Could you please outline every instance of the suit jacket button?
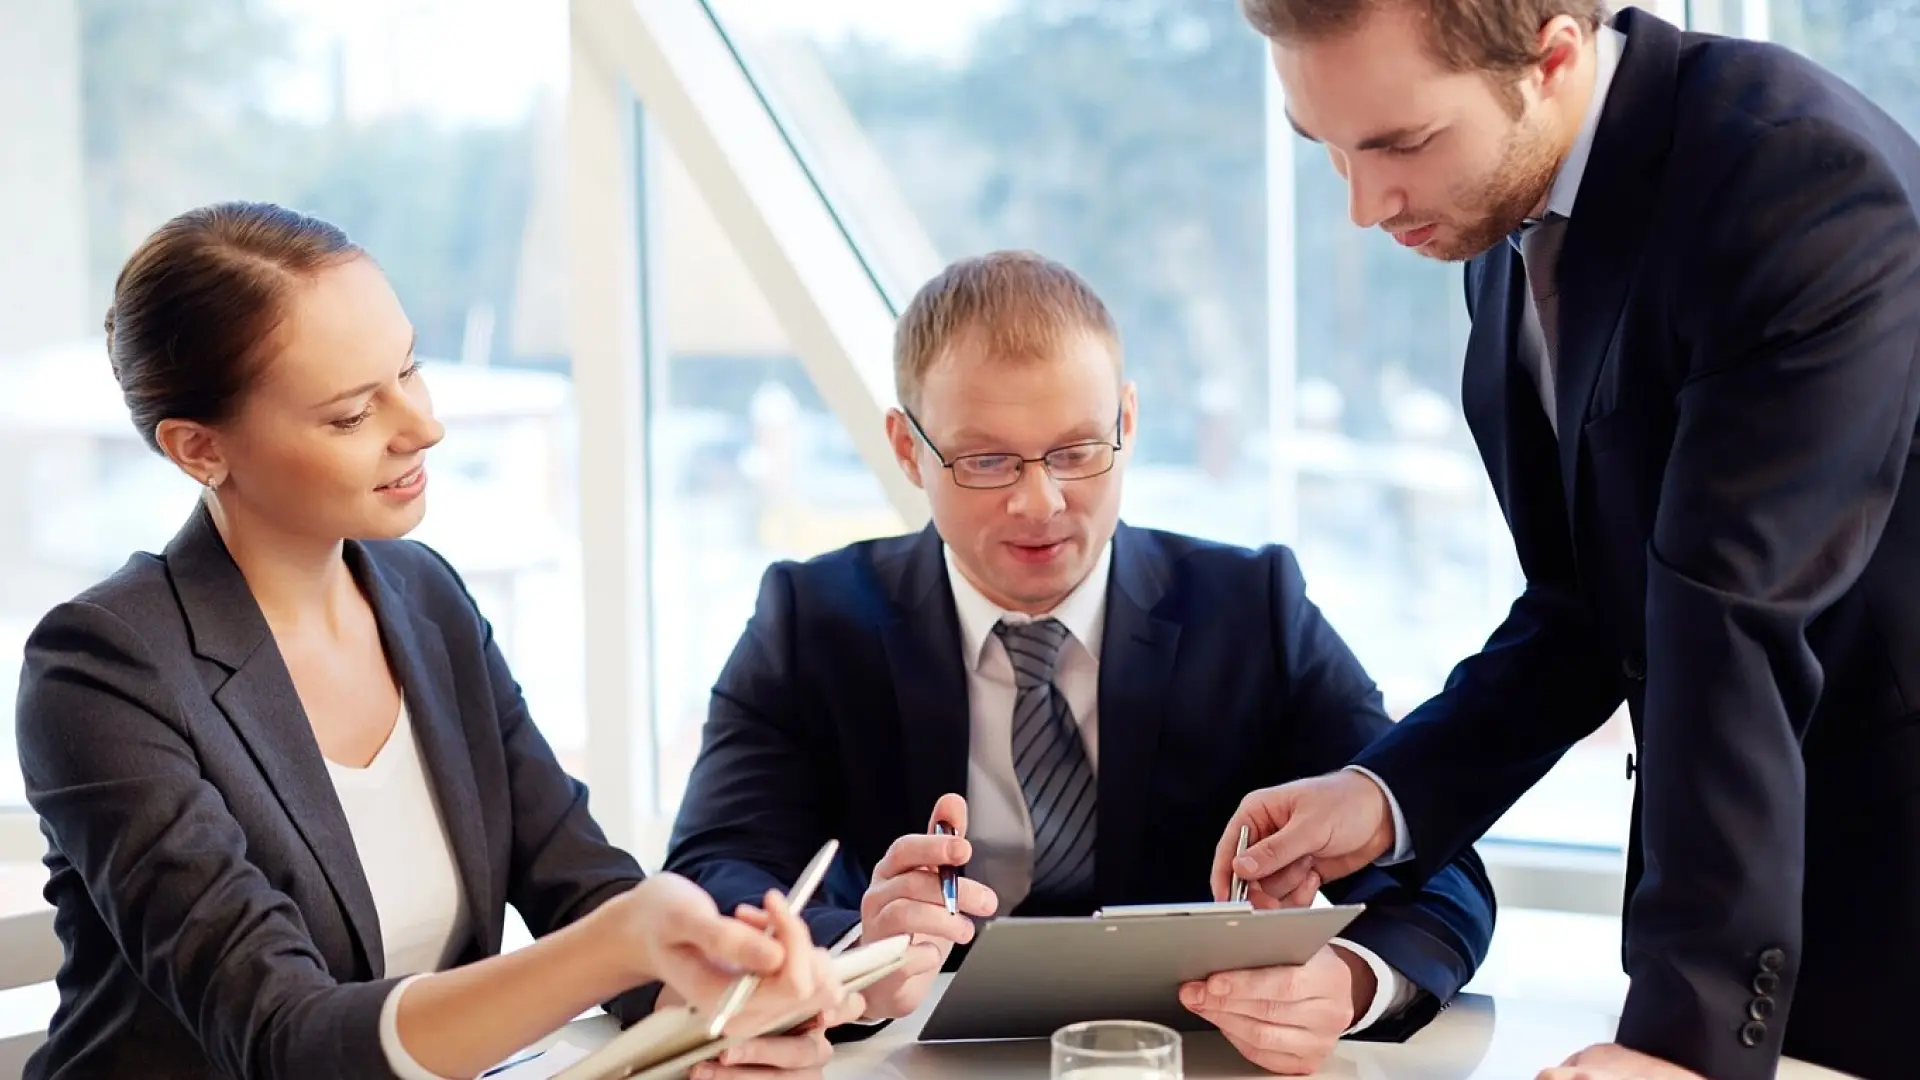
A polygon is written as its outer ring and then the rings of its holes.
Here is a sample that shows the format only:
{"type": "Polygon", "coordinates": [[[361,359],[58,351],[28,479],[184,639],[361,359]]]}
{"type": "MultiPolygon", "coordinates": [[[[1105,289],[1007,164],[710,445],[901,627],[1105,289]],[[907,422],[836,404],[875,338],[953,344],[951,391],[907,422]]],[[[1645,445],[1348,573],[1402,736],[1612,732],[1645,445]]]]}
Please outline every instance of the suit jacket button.
{"type": "Polygon", "coordinates": [[[1766,972],[1777,972],[1784,966],[1785,956],[1784,951],[1776,947],[1763,950],[1758,959],[1760,968],[1766,972]]]}
{"type": "Polygon", "coordinates": [[[1636,774],[1637,768],[1634,753],[1628,752],[1626,756],[1625,767],[1625,779],[1632,780],[1636,774]]]}
{"type": "Polygon", "coordinates": [[[1645,657],[1638,653],[1629,654],[1623,661],[1622,666],[1623,673],[1629,680],[1642,681],[1645,677],[1645,657]]]}
{"type": "Polygon", "coordinates": [[[1771,972],[1761,972],[1755,976],[1752,982],[1752,986],[1756,994],[1763,996],[1770,996],[1778,990],[1779,984],[1779,976],[1771,972]]]}
{"type": "Polygon", "coordinates": [[[1750,1001],[1748,1010],[1750,1018],[1755,1021],[1765,1021],[1771,1018],[1774,1012],[1775,1003],[1773,997],[1762,995],[1750,1001]]]}
{"type": "Polygon", "coordinates": [[[1741,1028],[1740,1037],[1742,1045],[1750,1048],[1758,1046],[1765,1038],[1767,1026],[1759,1021],[1750,1021],[1741,1028]]]}

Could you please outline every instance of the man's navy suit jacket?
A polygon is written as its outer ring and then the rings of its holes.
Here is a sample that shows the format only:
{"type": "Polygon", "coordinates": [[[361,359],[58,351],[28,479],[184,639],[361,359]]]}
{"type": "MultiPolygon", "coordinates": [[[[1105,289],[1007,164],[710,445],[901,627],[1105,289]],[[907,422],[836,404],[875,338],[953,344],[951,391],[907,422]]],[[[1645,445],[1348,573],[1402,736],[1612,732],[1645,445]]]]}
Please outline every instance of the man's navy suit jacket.
{"type": "Polygon", "coordinates": [[[1496,245],[1465,271],[1472,328],[1463,382],[1464,409],[1515,541],[1528,584],[1505,622],[1438,694],[1360,758],[1386,780],[1405,810],[1417,859],[1397,872],[1415,883],[1465,849],[1572,744],[1628,704],[1639,754],[1623,950],[1631,983],[1618,1040],[1720,1080],[1771,1078],[1781,1051],[1869,1078],[1914,1075],[1908,1029],[1874,1014],[1920,998],[1920,476],[1911,467],[1920,394],[1920,148],[1893,120],[1836,78],[1781,47],[1680,32],[1639,9],[1614,18],[1627,39],[1566,229],[1559,266],[1556,436],[1515,353],[1526,278],[1511,245],[1496,245]]]}
{"type": "MultiPolygon", "coordinates": [[[[970,711],[958,620],[939,535],[930,526],[919,534],[860,543],[802,564],[777,563],[765,574],[755,613],[717,683],[700,753],[683,799],[666,865],[708,888],[724,911],[789,886],[821,843],[838,837],[842,850],[817,902],[804,912],[816,942],[829,945],[855,925],[872,869],[899,836],[924,832],[937,798],[968,787],[970,711]]],[[[1215,847],[1243,795],[1253,789],[1337,769],[1391,726],[1374,684],[1307,595],[1297,562],[1283,546],[1252,551],[1121,525],[1114,539],[1099,671],[1096,905],[1208,901],[1215,847]]],[[[1343,935],[1373,950],[1423,991],[1399,1019],[1375,1024],[1368,1037],[1397,1039],[1426,1023],[1484,959],[1494,922],[1493,894],[1476,855],[1464,849],[1415,891],[1375,869],[1326,886],[1329,899],[1370,906],[1343,935]]],[[[1011,915],[1089,914],[1024,904],[1011,915]]]]}

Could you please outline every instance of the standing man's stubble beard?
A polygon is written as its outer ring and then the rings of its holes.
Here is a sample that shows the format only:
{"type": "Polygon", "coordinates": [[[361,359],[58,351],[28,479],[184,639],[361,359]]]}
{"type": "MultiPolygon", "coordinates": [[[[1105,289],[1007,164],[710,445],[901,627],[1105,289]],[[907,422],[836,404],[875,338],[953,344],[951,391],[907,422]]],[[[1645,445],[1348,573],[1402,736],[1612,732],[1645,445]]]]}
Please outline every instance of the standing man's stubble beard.
{"type": "Polygon", "coordinates": [[[1543,116],[1513,127],[1503,148],[1500,165],[1490,175],[1480,192],[1466,194],[1462,219],[1456,224],[1457,233],[1442,246],[1430,246],[1421,253],[1440,262],[1461,262],[1475,257],[1502,241],[1523,224],[1544,199],[1569,148],[1550,130],[1543,116]]]}

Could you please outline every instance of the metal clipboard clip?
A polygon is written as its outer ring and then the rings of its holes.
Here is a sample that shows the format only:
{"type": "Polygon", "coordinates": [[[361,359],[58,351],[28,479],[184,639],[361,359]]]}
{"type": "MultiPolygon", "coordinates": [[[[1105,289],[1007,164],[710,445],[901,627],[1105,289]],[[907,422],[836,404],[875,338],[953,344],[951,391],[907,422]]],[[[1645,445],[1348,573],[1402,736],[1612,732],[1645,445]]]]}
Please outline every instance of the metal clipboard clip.
{"type": "Polygon", "coordinates": [[[1092,916],[1097,919],[1117,919],[1189,915],[1252,914],[1255,910],[1250,901],[1226,901],[1218,902],[1121,905],[1100,908],[1092,916]]]}

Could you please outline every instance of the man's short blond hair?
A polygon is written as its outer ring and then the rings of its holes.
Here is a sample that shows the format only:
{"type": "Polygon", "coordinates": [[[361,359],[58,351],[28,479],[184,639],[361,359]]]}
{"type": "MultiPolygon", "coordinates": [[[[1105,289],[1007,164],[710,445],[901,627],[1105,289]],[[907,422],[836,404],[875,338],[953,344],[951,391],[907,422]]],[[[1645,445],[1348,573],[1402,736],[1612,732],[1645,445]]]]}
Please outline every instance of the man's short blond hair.
{"type": "Polygon", "coordinates": [[[1081,276],[1058,262],[1029,251],[1008,250],[962,259],[949,265],[921,287],[897,322],[894,350],[894,370],[898,400],[909,409],[917,407],[920,388],[928,369],[964,342],[982,344],[987,355],[999,361],[1032,362],[1056,356],[1062,343],[1077,334],[1090,333],[1109,341],[1119,364],[1119,332],[1105,304],[1081,276]]]}

